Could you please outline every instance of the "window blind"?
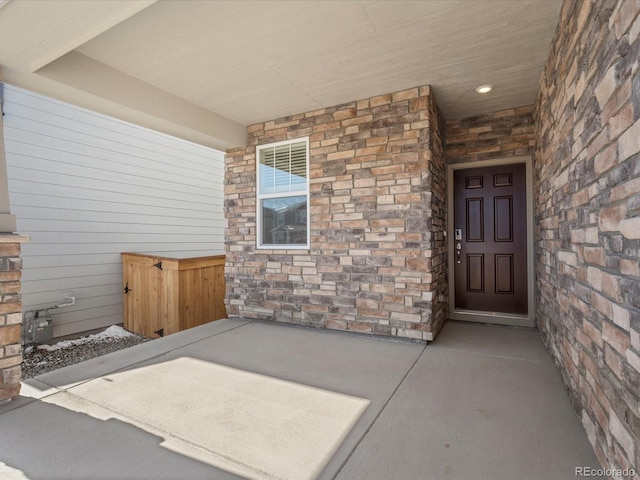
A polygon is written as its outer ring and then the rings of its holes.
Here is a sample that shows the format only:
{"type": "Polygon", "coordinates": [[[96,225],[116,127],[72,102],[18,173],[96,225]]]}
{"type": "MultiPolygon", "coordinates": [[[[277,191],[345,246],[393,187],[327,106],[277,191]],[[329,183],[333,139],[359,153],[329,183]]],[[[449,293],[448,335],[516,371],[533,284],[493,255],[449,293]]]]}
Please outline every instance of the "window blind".
{"type": "Polygon", "coordinates": [[[260,150],[260,194],[288,193],[297,192],[306,190],[307,166],[307,159],[306,142],[298,142],[294,143],[276,146],[260,150]]]}

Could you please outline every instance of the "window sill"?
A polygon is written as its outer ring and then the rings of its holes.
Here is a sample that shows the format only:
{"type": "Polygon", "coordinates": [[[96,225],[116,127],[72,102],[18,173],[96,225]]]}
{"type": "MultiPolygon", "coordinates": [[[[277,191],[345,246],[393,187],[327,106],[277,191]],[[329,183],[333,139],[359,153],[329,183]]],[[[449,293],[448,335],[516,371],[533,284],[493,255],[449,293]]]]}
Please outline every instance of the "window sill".
{"type": "Polygon", "coordinates": [[[256,248],[258,250],[310,250],[310,245],[257,245],[256,248]]]}

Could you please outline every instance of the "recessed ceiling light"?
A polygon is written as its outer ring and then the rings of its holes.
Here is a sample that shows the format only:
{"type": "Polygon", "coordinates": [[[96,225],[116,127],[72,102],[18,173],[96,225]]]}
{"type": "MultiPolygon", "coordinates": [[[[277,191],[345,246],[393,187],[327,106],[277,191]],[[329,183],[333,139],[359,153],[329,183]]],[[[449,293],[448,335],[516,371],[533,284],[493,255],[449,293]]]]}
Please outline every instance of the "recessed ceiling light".
{"type": "Polygon", "coordinates": [[[493,87],[492,85],[484,85],[480,86],[475,89],[477,93],[483,94],[488,93],[491,91],[492,91],[493,87]]]}

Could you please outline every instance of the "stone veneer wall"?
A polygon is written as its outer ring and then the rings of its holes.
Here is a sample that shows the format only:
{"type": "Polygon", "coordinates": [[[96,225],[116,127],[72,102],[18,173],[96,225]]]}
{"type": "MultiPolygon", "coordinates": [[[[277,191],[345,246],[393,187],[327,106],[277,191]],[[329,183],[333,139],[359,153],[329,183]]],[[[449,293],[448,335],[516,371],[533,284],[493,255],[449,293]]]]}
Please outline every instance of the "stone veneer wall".
{"type": "Polygon", "coordinates": [[[537,201],[536,211],[537,303],[537,320],[543,339],[560,367],[571,398],[602,466],[614,468],[640,468],[640,87],[639,63],[640,1],[588,1],[568,0],[563,4],[558,28],[542,78],[535,115],[537,128],[535,162],[537,201]]]}
{"type": "Polygon", "coordinates": [[[442,233],[446,222],[446,196],[442,122],[429,87],[423,86],[248,126],[246,148],[228,150],[225,164],[225,186],[227,307],[229,315],[272,320],[327,328],[429,340],[444,323],[447,314],[446,247],[442,233]],[[310,202],[311,250],[256,250],[256,145],[310,136],[310,202]]]}
{"type": "Polygon", "coordinates": [[[533,105],[499,111],[491,114],[470,117],[460,120],[447,121],[446,128],[446,159],[448,164],[471,162],[483,160],[533,154],[535,142],[534,138],[535,130],[533,115],[533,105]]]}
{"type": "Polygon", "coordinates": [[[21,338],[22,308],[20,289],[21,263],[20,254],[20,244],[28,239],[23,236],[8,234],[0,234],[0,405],[18,395],[20,391],[22,352],[21,338]]]}

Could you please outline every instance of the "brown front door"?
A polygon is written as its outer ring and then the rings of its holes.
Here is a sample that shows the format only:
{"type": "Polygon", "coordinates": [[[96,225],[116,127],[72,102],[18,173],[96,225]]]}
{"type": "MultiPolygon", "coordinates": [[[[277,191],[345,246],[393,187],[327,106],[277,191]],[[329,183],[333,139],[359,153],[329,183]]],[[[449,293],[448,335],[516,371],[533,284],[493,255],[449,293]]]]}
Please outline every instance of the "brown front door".
{"type": "Polygon", "coordinates": [[[503,166],[476,168],[454,171],[454,243],[455,305],[456,309],[518,314],[527,314],[527,250],[526,191],[526,172],[524,163],[503,166]]]}

